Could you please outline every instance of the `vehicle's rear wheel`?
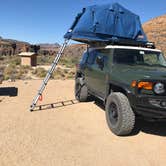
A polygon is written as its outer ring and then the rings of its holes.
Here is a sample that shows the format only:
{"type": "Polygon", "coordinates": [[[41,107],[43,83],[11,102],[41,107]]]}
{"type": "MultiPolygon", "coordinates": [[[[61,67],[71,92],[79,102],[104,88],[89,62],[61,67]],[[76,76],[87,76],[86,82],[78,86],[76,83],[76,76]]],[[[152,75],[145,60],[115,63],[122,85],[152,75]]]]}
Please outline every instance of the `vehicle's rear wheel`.
{"type": "Polygon", "coordinates": [[[88,91],[87,87],[83,81],[82,78],[76,78],[75,83],[75,97],[78,101],[83,102],[87,101],[88,99],[88,91]]]}
{"type": "Polygon", "coordinates": [[[107,123],[109,127],[113,133],[119,136],[126,135],[130,134],[134,127],[135,121],[135,115],[131,107],[127,97],[123,94],[118,92],[116,93],[117,92],[113,93],[108,96],[105,109],[106,109],[106,117],[107,123]]]}

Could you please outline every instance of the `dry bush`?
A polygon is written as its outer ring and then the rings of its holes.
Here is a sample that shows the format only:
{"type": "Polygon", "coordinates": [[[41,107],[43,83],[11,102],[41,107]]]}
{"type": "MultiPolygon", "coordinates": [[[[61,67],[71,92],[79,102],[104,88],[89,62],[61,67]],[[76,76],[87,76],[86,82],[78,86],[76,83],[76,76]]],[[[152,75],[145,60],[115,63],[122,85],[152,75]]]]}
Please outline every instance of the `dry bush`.
{"type": "Polygon", "coordinates": [[[17,56],[13,56],[15,57],[12,57],[9,61],[10,64],[17,65],[21,65],[21,58],[17,56]]]}
{"type": "Polygon", "coordinates": [[[5,80],[10,79],[15,79],[16,77],[17,72],[18,74],[17,70],[17,66],[13,64],[9,64],[4,70],[4,71],[3,75],[4,73],[4,78],[5,80]]]}
{"type": "Polygon", "coordinates": [[[12,80],[19,79],[23,79],[27,78],[27,75],[30,70],[31,70],[33,69],[29,66],[18,66],[14,64],[10,64],[5,67],[7,68],[5,68],[3,73],[5,81],[6,80],[10,79],[12,80]]]}
{"type": "Polygon", "coordinates": [[[36,69],[32,71],[32,75],[33,74],[38,77],[41,78],[45,77],[47,73],[47,72],[44,68],[40,67],[38,68],[36,68],[36,69]]]}
{"type": "Polygon", "coordinates": [[[75,71],[74,71],[71,69],[67,69],[57,68],[53,73],[51,78],[56,79],[73,79],[75,75],[75,71]]]}

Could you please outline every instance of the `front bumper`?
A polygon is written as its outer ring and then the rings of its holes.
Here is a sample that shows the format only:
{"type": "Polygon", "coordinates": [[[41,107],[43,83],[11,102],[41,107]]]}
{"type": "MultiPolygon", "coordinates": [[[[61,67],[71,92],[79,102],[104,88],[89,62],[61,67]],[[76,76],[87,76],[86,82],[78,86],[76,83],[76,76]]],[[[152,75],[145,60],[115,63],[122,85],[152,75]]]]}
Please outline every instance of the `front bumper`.
{"type": "Polygon", "coordinates": [[[134,106],[133,104],[134,109],[136,112],[137,113],[145,117],[147,117],[157,119],[166,119],[166,96],[157,96],[145,95],[142,95],[135,97],[134,106]]]}

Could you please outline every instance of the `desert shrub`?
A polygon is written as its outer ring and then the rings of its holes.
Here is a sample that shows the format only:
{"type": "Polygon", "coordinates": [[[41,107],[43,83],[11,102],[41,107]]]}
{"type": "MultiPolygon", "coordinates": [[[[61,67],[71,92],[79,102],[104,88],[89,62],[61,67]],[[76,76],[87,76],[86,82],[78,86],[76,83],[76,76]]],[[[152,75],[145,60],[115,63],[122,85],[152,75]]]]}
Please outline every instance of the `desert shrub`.
{"type": "Polygon", "coordinates": [[[64,70],[60,69],[62,68],[57,67],[55,71],[53,73],[51,77],[51,78],[56,79],[64,79],[65,78],[65,74],[64,70]]]}
{"type": "Polygon", "coordinates": [[[67,79],[74,79],[75,75],[75,71],[72,71],[68,72],[68,74],[66,76],[67,79]]]}
{"type": "Polygon", "coordinates": [[[0,65],[5,65],[5,66],[10,64],[13,65],[20,65],[21,63],[21,58],[18,56],[1,56],[0,59],[0,65]]]}
{"type": "Polygon", "coordinates": [[[79,57],[64,57],[60,59],[59,64],[60,64],[69,68],[71,68],[75,67],[75,66],[79,61],[79,57]]]}
{"type": "MultiPolygon", "coordinates": [[[[79,62],[79,57],[66,56],[62,56],[60,59],[58,64],[62,65],[69,68],[73,68],[75,65],[76,64],[79,62]]],[[[56,57],[52,56],[41,55],[37,57],[38,66],[39,65],[51,65],[54,60],[54,58],[56,57]]]]}
{"type": "Polygon", "coordinates": [[[10,64],[6,66],[3,72],[4,76],[4,77],[6,80],[9,79],[24,79],[26,78],[29,71],[33,69],[29,66],[18,66],[14,64],[10,64]]]}
{"type": "Polygon", "coordinates": [[[46,76],[47,72],[44,68],[40,67],[38,68],[36,68],[36,69],[32,71],[32,74],[36,75],[38,77],[42,78],[46,76]]]}
{"type": "Polygon", "coordinates": [[[53,72],[52,77],[54,79],[73,79],[75,76],[75,71],[71,70],[72,69],[67,69],[57,68],[56,71],[53,72]]]}
{"type": "Polygon", "coordinates": [[[44,55],[40,55],[38,56],[37,57],[37,61],[38,65],[50,65],[53,61],[55,57],[54,56],[44,55]]]}
{"type": "Polygon", "coordinates": [[[20,65],[21,63],[21,58],[17,56],[13,57],[12,57],[10,61],[10,64],[16,65],[20,65]]]}
{"type": "Polygon", "coordinates": [[[18,74],[17,70],[17,66],[13,64],[9,64],[4,70],[4,74],[3,72],[4,76],[4,79],[7,79],[5,80],[10,79],[15,79],[16,77],[17,72],[18,74]]]}
{"type": "Polygon", "coordinates": [[[19,66],[17,70],[18,71],[16,76],[18,80],[19,79],[23,79],[27,78],[27,73],[28,75],[29,71],[33,70],[32,67],[28,66],[19,66]]]}

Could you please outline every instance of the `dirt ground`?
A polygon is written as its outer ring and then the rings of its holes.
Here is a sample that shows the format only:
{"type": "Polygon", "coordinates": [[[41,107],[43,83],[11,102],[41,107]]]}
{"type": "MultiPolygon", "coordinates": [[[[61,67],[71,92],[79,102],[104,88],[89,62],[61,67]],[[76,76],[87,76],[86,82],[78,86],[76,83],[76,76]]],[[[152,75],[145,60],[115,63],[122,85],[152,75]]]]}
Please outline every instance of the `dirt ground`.
{"type": "MultiPolygon", "coordinates": [[[[94,102],[69,104],[69,106],[57,105],[57,108],[47,109],[31,112],[29,110],[29,106],[40,85],[41,80],[36,80],[32,81],[4,82],[2,86],[15,86],[19,88],[19,92],[18,97],[4,97],[0,96],[0,166],[121,166],[164,166],[166,162],[166,122],[154,123],[145,122],[141,120],[137,122],[137,129],[132,136],[124,137],[118,137],[112,134],[108,128],[105,119],[105,113],[100,104],[94,102]]],[[[73,100],[74,96],[73,92],[74,84],[74,80],[58,80],[54,81],[50,81],[43,96],[43,101],[38,104],[46,104],[55,103],[60,101],[73,100]]]]}

